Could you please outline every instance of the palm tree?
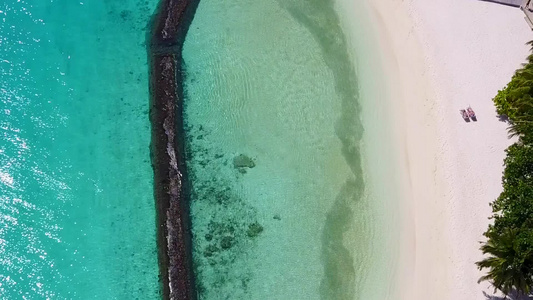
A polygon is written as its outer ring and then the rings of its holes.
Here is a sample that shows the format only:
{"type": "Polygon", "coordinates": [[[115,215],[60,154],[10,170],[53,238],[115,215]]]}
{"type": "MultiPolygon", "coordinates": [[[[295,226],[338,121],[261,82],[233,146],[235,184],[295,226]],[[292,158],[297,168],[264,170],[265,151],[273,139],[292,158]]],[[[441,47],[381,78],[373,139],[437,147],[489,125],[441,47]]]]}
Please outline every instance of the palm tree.
{"type": "Polygon", "coordinates": [[[514,290],[527,295],[532,291],[533,281],[533,254],[530,250],[522,251],[520,244],[520,240],[518,237],[518,231],[514,229],[509,229],[500,234],[490,231],[486,234],[488,238],[487,242],[481,246],[482,252],[490,256],[476,263],[480,270],[487,268],[489,270],[487,274],[479,279],[478,283],[484,281],[488,281],[495,287],[495,293],[497,289],[504,293],[506,297],[514,290]]]}
{"type": "Polygon", "coordinates": [[[520,118],[519,120],[515,120],[509,121],[510,123],[508,128],[507,129],[509,138],[515,137],[519,137],[521,138],[520,142],[524,144],[528,144],[531,142],[531,138],[525,138],[524,132],[532,132],[533,125],[533,121],[532,120],[528,120],[524,118],[520,118]]]}

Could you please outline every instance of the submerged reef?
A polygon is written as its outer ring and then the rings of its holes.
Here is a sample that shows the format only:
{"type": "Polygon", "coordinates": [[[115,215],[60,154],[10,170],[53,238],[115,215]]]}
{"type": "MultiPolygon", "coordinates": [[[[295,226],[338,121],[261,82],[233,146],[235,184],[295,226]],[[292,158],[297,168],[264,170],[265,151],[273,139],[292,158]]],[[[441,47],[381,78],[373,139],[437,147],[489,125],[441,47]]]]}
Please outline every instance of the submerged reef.
{"type": "MultiPolygon", "coordinates": [[[[243,154],[226,153],[218,147],[208,126],[186,124],[187,148],[187,163],[188,173],[192,183],[191,196],[191,216],[194,227],[193,245],[193,256],[198,294],[201,299],[246,299],[250,297],[248,286],[254,275],[247,257],[253,253],[253,249],[265,230],[262,225],[257,212],[240,188],[242,179],[248,175],[240,171],[256,167],[253,159],[243,154]]],[[[185,117],[185,122],[190,118],[185,117]]]]}
{"type": "MultiPolygon", "coordinates": [[[[197,299],[193,275],[189,207],[189,196],[184,151],[184,140],[182,110],[183,106],[183,78],[181,70],[182,62],[181,52],[184,40],[198,4],[199,0],[161,0],[150,25],[151,29],[148,38],[148,54],[150,73],[150,119],[152,127],[151,156],[154,173],[154,194],[156,203],[158,255],[163,299],[197,299]]],[[[127,18],[127,12],[120,17],[127,18]]]]}

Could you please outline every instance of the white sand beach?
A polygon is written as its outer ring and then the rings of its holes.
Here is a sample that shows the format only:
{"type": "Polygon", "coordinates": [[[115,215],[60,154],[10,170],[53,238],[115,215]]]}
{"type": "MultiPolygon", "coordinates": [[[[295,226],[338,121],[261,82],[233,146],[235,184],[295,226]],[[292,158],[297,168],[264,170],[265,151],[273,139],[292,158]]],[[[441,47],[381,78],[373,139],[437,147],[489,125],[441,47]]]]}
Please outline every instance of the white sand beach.
{"type": "MultiPolygon", "coordinates": [[[[489,205],[500,193],[504,151],[512,142],[507,136],[507,125],[498,119],[491,99],[502,89],[529,53],[526,42],[533,39],[533,35],[520,8],[476,0],[339,0],[340,10],[360,17],[365,14],[355,10],[364,9],[369,16],[376,37],[351,37],[365,39],[375,39],[380,51],[358,58],[358,70],[370,68],[369,64],[381,65],[385,92],[377,98],[384,102],[380,107],[390,107],[392,130],[400,168],[401,183],[405,188],[403,208],[404,220],[395,275],[397,282],[390,294],[390,299],[492,299],[493,290],[488,283],[476,283],[482,274],[474,264],[483,257],[478,246],[490,221],[491,209],[489,205]],[[477,112],[478,121],[465,123],[458,112],[470,105],[477,112]]],[[[345,17],[350,26],[361,25],[345,17]]],[[[355,35],[362,30],[353,29],[355,35]]]]}

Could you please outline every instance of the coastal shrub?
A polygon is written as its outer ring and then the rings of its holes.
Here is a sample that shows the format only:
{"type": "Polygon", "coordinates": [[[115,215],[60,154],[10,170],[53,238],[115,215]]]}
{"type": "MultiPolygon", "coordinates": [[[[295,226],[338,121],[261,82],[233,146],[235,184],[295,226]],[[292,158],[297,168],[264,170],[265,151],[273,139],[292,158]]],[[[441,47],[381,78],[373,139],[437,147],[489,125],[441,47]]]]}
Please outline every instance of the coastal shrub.
{"type": "MultiPolygon", "coordinates": [[[[495,104],[498,115],[503,115],[507,116],[511,118],[515,117],[514,113],[513,113],[511,104],[514,103],[516,99],[512,96],[513,94],[512,92],[516,86],[518,82],[513,80],[503,89],[498,91],[497,95],[493,100],[495,104]]],[[[513,75],[513,79],[516,77],[513,75]]]]}
{"type": "MultiPolygon", "coordinates": [[[[516,71],[510,82],[504,89],[499,91],[493,100],[499,115],[507,115],[509,122],[509,136],[518,136],[518,141],[507,149],[502,180],[503,190],[499,197],[491,203],[493,213],[491,218],[493,222],[485,233],[487,240],[481,247],[481,251],[486,255],[485,259],[476,263],[480,270],[487,269],[487,274],[479,279],[488,281],[506,295],[513,291],[529,295],[533,290],[533,53],[522,68],[516,71]]],[[[533,47],[533,41],[527,44],[533,47]]]]}
{"type": "Polygon", "coordinates": [[[506,151],[507,155],[504,161],[505,168],[502,179],[503,190],[499,197],[491,204],[493,211],[494,224],[490,225],[489,230],[500,234],[507,228],[518,229],[526,226],[533,229],[533,149],[531,146],[518,143],[509,147],[506,151]]]}
{"type": "MultiPolygon", "coordinates": [[[[511,136],[517,136],[524,137],[523,142],[531,142],[531,132],[533,132],[533,54],[528,56],[527,61],[522,68],[516,71],[508,85],[497,93],[493,100],[498,114],[507,116],[510,122],[509,132],[511,136]]],[[[529,42],[528,45],[533,46],[533,42],[529,42]]]]}

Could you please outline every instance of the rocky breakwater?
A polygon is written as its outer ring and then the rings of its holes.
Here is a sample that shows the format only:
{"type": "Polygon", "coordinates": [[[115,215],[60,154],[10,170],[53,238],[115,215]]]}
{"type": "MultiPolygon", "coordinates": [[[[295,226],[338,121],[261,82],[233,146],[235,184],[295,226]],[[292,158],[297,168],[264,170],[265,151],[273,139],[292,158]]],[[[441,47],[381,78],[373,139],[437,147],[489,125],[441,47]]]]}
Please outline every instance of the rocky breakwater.
{"type": "Polygon", "coordinates": [[[193,271],[189,211],[189,194],[186,174],[182,109],[183,111],[183,82],[181,53],[184,40],[198,4],[199,0],[161,0],[150,25],[151,29],[147,38],[150,75],[150,119],[152,126],[151,156],[154,173],[154,192],[157,214],[157,231],[158,253],[163,299],[197,299],[193,271]]]}

